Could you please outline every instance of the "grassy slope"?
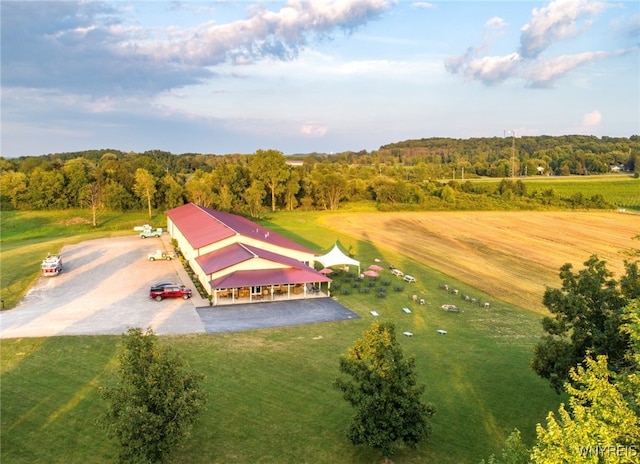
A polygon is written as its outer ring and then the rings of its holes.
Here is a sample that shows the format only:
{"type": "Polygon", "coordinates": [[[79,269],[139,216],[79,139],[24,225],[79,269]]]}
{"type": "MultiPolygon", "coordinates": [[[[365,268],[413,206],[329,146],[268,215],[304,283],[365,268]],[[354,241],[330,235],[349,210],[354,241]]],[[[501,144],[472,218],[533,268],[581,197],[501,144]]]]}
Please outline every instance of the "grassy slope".
{"type": "MultiPolygon", "coordinates": [[[[370,294],[339,295],[339,300],[362,316],[361,320],[265,330],[245,333],[162,338],[188,359],[193,367],[206,374],[210,404],[176,463],[225,463],[374,462],[379,458],[367,449],[350,445],[344,435],[351,411],[330,384],[338,373],[338,358],[372,321],[368,311],[375,309],[384,318],[395,322],[399,332],[407,330],[416,334],[413,338],[400,337],[407,354],[416,355],[419,378],[428,386],[424,397],[438,406],[432,438],[416,451],[399,450],[394,462],[474,463],[496,451],[514,426],[522,430],[526,440],[532,441],[535,423],[543,420],[548,410],[555,410],[560,400],[528,367],[532,347],[540,333],[539,316],[499,301],[390,250],[318,224],[322,213],[281,214],[272,217],[268,225],[320,251],[328,249],[337,238],[345,247],[354,246],[365,267],[377,257],[415,274],[420,281],[381,300],[370,294]],[[437,287],[444,281],[493,304],[490,311],[462,302],[437,287]],[[463,312],[451,314],[438,309],[442,303],[457,303],[463,312]],[[408,300],[413,292],[428,301],[423,307],[408,300]],[[409,304],[414,312],[409,316],[400,310],[409,304]],[[444,337],[435,332],[441,328],[450,332],[444,337]]],[[[118,337],[65,337],[45,339],[2,340],[1,453],[7,462],[21,463],[54,462],[114,462],[115,448],[93,422],[103,406],[96,390],[110,374],[119,344],[118,337]]]]}

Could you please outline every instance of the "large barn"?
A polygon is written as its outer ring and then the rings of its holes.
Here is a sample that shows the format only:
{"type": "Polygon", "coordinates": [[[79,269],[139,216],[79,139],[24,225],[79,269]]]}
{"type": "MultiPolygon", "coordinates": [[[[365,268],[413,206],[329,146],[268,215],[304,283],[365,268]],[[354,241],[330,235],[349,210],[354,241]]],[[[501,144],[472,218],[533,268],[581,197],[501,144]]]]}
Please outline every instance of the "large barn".
{"type": "Polygon", "coordinates": [[[306,248],[243,217],[207,208],[190,203],[167,211],[168,221],[168,232],[210,296],[212,304],[260,301],[282,299],[305,298],[318,295],[321,284],[330,285],[331,279],[314,270],[315,254],[306,248]]]}

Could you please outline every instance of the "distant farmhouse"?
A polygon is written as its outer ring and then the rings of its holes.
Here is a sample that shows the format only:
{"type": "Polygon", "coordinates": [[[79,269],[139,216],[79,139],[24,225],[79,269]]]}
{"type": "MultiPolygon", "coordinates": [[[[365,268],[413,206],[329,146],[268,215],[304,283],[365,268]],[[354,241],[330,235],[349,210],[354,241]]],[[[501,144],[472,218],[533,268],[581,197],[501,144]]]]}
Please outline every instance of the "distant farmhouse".
{"type": "Polygon", "coordinates": [[[243,217],[203,207],[191,203],[167,211],[169,235],[175,240],[181,252],[210,296],[213,305],[224,303],[268,301],[319,296],[321,283],[330,286],[331,279],[313,268],[317,256],[312,251],[243,217]]]}

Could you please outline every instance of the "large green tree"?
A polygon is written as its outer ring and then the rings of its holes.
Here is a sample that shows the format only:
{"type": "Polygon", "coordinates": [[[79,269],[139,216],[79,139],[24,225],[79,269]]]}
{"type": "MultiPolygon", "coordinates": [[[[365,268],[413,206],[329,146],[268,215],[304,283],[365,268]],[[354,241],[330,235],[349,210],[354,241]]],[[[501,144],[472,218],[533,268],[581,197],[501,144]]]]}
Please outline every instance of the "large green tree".
{"type": "Polygon", "coordinates": [[[600,464],[627,464],[640,462],[640,300],[634,299],[624,309],[620,331],[630,337],[629,367],[616,374],[609,369],[606,355],[601,355],[594,359],[589,353],[583,363],[570,370],[571,382],[565,383],[565,389],[569,395],[568,404],[561,404],[557,414],[548,413],[545,425],[537,424],[537,440],[530,452],[521,442],[519,434],[512,434],[506,441],[500,457],[492,456],[485,464],[523,464],[531,462],[539,464],[571,464],[575,463],[600,464]]]}
{"type": "Polygon", "coordinates": [[[270,190],[271,202],[271,210],[276,211],[276,196],[283,191],[285,183],[290,174],[283,152],[275,150],[257,150],[254,156],[251,157],[249,164],[250,172],[253,179],[259,181],[270,190]]]}
{"type": "Polygon", "coordinates": [[[146,201],[148,208],[149,218],[152,218],[152,201],[157,189],[156,188],[156,180],[152,174],[147,170],[143,168],[138,168],[135,172],[135,178],[134,191],[140,199],[146,201]]]}
{"type": "Polygon", "coordinates": [[[198,205],[205,207],[212,207],[215,199],[215,194],[213,190],[213,174],[205,172],[205,171],[198,169],[185,184],[186,195],[188,200],[198,205]]]}
{"type": "Polygon", "coordinates": [[[297,196],[301,188],[301,178],[299,170],[292,170],[288,179],[285,186],[285,206],[287,210],[291,211],[295,209],[298,205],[298,201],[297,196]]]}
{"type": "MultiPolygon", "coordinates": [[[[8,200],[13,208],[17,209],[21,207],[27,190],[27,176],[23,173],[10,170],[11,171],[2,171],[0,175],[0,195],[2,198],[2,202],[8,200]]],[[[3,209],[8,209],[3,203],[3,209]]]]}
{"type": "Polygon", "coordinates": [[[430,403],[424,403],[421,398],[426,386],[417,383],[415,369],[415,359],[411,357],[405,358],[401,347],[396,338],[394,325],[390,323],[382,323],[375,321],[340,359],[340,371],[351,378],[339,377],[334,384],[343,394],[345,400],[355,408],[355,413],[348,428],[347,435],[353,444],[365,444],[381,452],[387,461],[392,454],[397,441],[413,447],[430,435],[430,418],[435,412],[435,406],[430,403]]]}
{"type": "Polygon", "coordinates": [[[249,216],[253,218],[258,218],[263,210],[262,202],[265,195],[264,185],[255,179],[245,191],[242,196],[246,206],[246,210],[249,216]]]}
{"type": "Polygon", "coordinates": [[[64,190],[64,177],[60,171],[55,169],[47,170],[40,167],[36,167],[29,176],[26,197],[30,208],[37,209],[60,209],[67,208],[69,204],[65,195],[60,195],[64,190]]]}
{"type": "Polygon", "coordinates": [[[623,309],[632,297],[639,294],[640,288],[637,263],[626,262],[626,275],[622,278],[624,285],[615,280],[603,261],[593,256],[584,263],[585,268],[574,274],[571,263],[563,265],[560,274],[563,286],[559,289],[547,288],[542,301],[554,317],[544,317],[542,324],[547,336],[536,346],[532,366],[537,374],[549,380],[552,387],[560,392],[564,384],[569,378],[569,371],[583,361],[588,351],[594,356],[607,355],[611,370],[618,372],[628,367],[629,337],[620,331],[623,309]]]}
{"type": "Polygon", "coordinates": [[[333,210],[337,209],[340,201],[345,197],[348,189],[348,183],[340,167],[336,165],[321,165],[315,167],[311,173],[312,181],[316,199],[316,204],[321,205],[326,209],[333,210]]]}
{"type": "Polygon", "coordinates": [[[160,184],[162,192],[161,199],[165,208],[170,209],[174,208],[183,204],[184,202],[183,195],[184,197],[184,187],[178,182],[174,176],[170,174],[167,174],[161,179],[160,184]]]}
{"type": "Polygon", "coordinates": [[[66,196],[68,203],[70,207],[79,207],[83,206],[84,196],[86,186],[92,181],[90,173],[93,167],[86,159],[79,157],[66,161],[61,170],[64,176],[65,184],[64,196],[66,196]]]}
{"type": "Polygon", "coordinates": [[[568,407],[561,405],[557,416],[551,412],[547,417],[546,427],[537,424],[537,442],[533,449],[531,457],[535,463],[544,464],[579,463],[610,464],[640,462],[640,370],[640,302],[634,299],[625,309],[621,331],[631,338],[631,367],[620,373],[610,372],[605,354],[594,358],[588,355],[584,363],[571,370],[570,375],[575,384],[566,383],[566,389],[570,396],[568,407]]]}
{"type": "Polygon", "coordinates": [[[138,328],[131,329],[123,337],[123,350],[119,358],[120,363],[117,383],[113,386],[102,389],[103,396],[109,403],[103,419],[103,423],[109,436],[116,439],[120,445],[119,458],[120,463],[150,464],[166,462],[188,436],[197,415],[205,406],[206,396],[201,387],[203,376],[198,373],[189,371],[186,363],[168,348],[159,345],[156,336],[150,328],[144,333],[138,328]]]}

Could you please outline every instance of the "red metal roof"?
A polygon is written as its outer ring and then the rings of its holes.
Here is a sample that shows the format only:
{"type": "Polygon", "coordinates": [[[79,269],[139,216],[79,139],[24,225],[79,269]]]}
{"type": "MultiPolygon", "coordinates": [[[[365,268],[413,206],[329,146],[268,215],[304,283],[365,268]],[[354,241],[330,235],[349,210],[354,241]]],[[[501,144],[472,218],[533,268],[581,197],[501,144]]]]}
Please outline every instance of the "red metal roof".
{"type": "Polygon", "coordinates": [[[285,248],[310,253],[314,253],[304,247],[241,216],[214,210],[190,203],[167,211],[167,215],[178,228],[194,249],[198,249],[234,235],[238,235],[251,238],[285,248]]]}
{"type": "Polygon", "coordinates": [[[222,223],[216,220],[202,208],[192,203],[168,210],[167,215],[195,250],[202,247],[229,237],[235,235],[234,231],[222,223]]]}
{"type": "Polygon", "coordinates": [[[272,252],[256,247],[248,245],[243,246],[252,253],[261,258],[274,262],[295,268],[299,267],[308,268],[307,265],[293,258],[276,253],[272,252]]]}
{"type": "Polygon", "coordinates": [[[220,249],[206,254],[196,258],[196,261],[205,274],[209,275],[245,261],[256,258],[260,258],[289,267],[296,268],[303,268],[308,266],[293,258],[292,258],[248,245],[239,243],[236,243],[220,249]]]}
{"type": "Polygon", "coordinates": [[[210,281],[211,288],[215,289],[258,286],[285,284],[297,284],[323,282],[329,282],[332,280],[310,268],[299,268],[297,269],[289,268],[287,269],[271,269],[257,270],[237,271],[214,280],[210,281]]]}
{"type": "Polygon", "coordinates": [[[237,243],[203,255],[196,258],[196,261],[205,274],[209,275],[255,257],[255,255],[244,246],[241,244],[237,243]]]}

